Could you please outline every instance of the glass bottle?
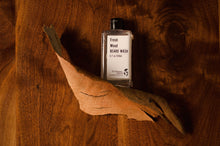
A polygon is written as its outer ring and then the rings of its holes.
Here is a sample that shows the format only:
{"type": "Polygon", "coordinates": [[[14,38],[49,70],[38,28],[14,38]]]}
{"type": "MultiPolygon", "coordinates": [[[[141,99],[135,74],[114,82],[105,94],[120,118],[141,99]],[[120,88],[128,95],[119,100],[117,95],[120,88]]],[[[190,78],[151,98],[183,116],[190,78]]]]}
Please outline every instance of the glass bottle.
{"type": "Polygon", "coordinates": [[[112,18],[111,21],[111,30],[104,31],[102,34],[101,57],[101,78],[108,81],[114,85],[117,86],[128,87],[132,87],[132,42],[133,36],[131,31],[129,30],[124,30],[123,27],[123,19],[119,18],[112,18]]]}

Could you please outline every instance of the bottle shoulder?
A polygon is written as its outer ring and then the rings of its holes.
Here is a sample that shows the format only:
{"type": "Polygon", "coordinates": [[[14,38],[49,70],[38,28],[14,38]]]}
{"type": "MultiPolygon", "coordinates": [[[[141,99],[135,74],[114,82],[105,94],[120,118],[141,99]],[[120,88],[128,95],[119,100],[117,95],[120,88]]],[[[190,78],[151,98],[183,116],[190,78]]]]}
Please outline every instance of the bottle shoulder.
{"type": "Polygon", "coordinates": [[[134,37],[131,31],[129,30],[115,29],[117,30],[108,30],[103,32],[102,35],[103,39],[110,35],[119,36],[130,36],[131,39],[134,39],[134,37]]]}
{"type": "Polygon", "coordinates": [[[132,32],[130,30],[116,29],[114,30],[107,30],[102,32],[102,35],[132,35],[132,32]]]}

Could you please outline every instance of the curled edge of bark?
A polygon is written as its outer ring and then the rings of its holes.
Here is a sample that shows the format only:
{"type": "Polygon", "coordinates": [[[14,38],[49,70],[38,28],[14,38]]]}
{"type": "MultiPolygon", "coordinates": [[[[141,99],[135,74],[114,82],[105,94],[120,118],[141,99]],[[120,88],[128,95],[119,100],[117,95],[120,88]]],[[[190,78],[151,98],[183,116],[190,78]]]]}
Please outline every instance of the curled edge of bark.
{"type": "Polygon", "coordinates": [[[185,131],[183,126],[179,118],[177,117],[169,106],[166,100],[163,98],[159,96],[151,94],[151,93],[144,92],[140,90],[130,88],[125,88],[119,87],[121,88],[118,88],[126,97],[134,102],[138,103],[140,108],[144,110],[145,111],[144,109],[149,109],[149,108],[155,112],[161,117],[173,124],[174,127],[183,134],[185,134],[185,131]]]}
{"type": "MultiPolygon", "coordinates": [[[[177,130],[183,134],[185,134],[184,128],[181,122],[171,109],[165,99],[159,96],[158,96],[145,92],[135,89],[130,88],[116,87],[121,93],[130,100],[134,102],[138,107],[152,118],[158,116],[158,115],[163,118],[170,122],[177,130]]],[[[43,29],[49,39],[52,46],[55,51],[58,55],[62,57],[61,44],[59,37],[58,37],[54,28],[51,24],[49,27],[45,26],[43,26],[43,29]]],[[[87,75],[86,72],[85,75],[87,75]]]]}

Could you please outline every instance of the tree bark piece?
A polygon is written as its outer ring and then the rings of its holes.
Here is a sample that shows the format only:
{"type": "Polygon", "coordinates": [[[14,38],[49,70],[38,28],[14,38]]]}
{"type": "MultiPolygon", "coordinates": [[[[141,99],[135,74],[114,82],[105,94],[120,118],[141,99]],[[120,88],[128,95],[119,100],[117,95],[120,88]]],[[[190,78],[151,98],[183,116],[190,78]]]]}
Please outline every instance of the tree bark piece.
{"type": "Polygon", "coordinates": [[[51,43],[53,48],[56,52],[56,55],[64,72],[68,82],[79,103],[80,109],[88,114],[93,115],[116,114],[121,114],[126,115],[130,118],[135,119],[140,121],[145,120],[152,121],[154,117],[160,116],[167,119],[169,121],[182,133],[184,133],[183,127],[180,121],[177,117],[172,111],[166,101],[161,97],[135,89],[116,87],[109,83],[97,77],[84,72],[64,59],[61,55],[61,44],[53,26],[48,27],[44,26],[44,30],[48,37],[51,43]]]}

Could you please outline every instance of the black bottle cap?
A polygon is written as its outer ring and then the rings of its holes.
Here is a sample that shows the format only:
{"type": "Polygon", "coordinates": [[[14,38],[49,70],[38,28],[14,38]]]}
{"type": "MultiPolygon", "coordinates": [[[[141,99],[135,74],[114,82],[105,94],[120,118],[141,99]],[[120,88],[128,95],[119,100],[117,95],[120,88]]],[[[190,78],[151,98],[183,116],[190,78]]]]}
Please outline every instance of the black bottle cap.
{"type": "Polygon", "coordinates": [[[111,21],[111,29],[123,29],[124,27],[124,22],[122,18],[112,18],[111,21]]]}

